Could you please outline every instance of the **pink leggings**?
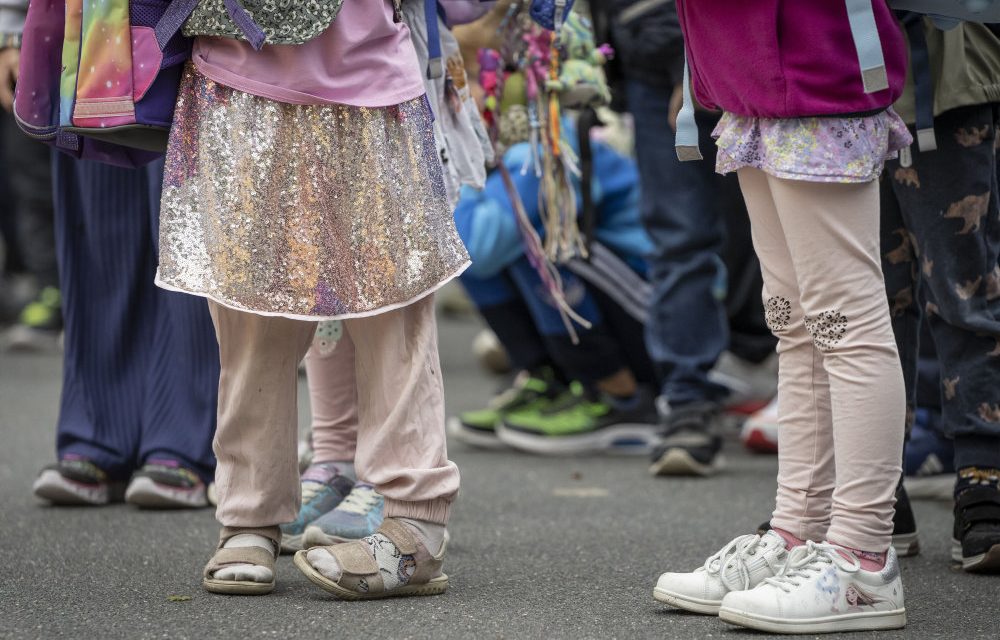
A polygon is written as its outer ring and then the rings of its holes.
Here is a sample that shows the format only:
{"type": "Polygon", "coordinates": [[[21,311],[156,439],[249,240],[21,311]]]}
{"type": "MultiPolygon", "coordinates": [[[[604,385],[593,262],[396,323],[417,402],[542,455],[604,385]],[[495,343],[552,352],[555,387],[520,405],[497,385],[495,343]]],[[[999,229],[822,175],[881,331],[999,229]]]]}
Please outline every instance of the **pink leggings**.
{"type": "MultiPolygon", "coordinates": [[[[459,469],[447,458],[443,396],[433,295],[408,306],[372,317],[344,320],[346,341],[338,346],[325,379],[332,382],[320,412],[326,411],[327,439],[324,450],[336,460],[354,459],[358,475],[374,485],[385,498],[386,516],[399,516],[446,524],[459,484],[459,469]]],[[[216,518],[226,527],[266,527],[295,520],[299,508],[300,487],[296,455],[296,412],[297,366],[313,342],[317,323],[241,312],[209,302],[220,345],[221,365],[218,426],[214,446],[218,461],[216,478],[219,501],[216,518]]],[[[322,375],[311,380],[313,385],[324,384],[322,375]]]]}
{"type": "Polygon", "coordinates": [[[779,179],[751,167],[739,170],[739,178],[751,219],[753,241],[763,271],[765,307],[769,326],[779,340],[779,456],[778,489],[772,525],[803,539],[828,540],[860,550],[883,551],[890,546],[895,489],[901,474],[905,405],[901,369],[892,330],[879,257],[879,184],[820,183],[779,179]]]}

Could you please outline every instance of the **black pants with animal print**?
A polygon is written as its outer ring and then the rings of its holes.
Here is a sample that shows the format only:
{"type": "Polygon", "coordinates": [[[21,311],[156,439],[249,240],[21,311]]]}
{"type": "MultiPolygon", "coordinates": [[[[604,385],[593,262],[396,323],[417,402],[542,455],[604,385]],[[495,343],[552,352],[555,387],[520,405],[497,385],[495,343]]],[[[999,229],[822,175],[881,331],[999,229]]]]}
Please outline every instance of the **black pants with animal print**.
{"type": "Polygon", "coordinates": [[[1000,209],[997,156],[999,104],[956,108],[934,119],[938,147],[936,151],[903,153],[900,160],[887,163],[881,186],[883,267],[896,338],[904,371],[909,406],[908,423],[912,423],[921,322],[927,322],[940,359],[943,421],[947,433],[956,439],[956,467],[973,466],[1000,467],[1000,233],[1000,209]]]}

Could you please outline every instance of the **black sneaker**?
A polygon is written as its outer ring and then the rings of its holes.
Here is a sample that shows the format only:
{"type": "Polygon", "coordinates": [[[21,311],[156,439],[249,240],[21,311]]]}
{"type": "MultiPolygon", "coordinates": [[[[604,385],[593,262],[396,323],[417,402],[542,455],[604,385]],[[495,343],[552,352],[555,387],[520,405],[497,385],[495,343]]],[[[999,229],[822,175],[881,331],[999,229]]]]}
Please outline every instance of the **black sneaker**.
{"type": "Polygon", "coordinates": [[[670,409],[661,423],[664,428],[662,441],[653,451],[650,473],[654,475],[708,476],[719,470],[723,464],[721,453],[721,437],[715,433],[714,424],[719,413],[719,406],[714,403],[704,403],[694,403],[670,409]]]}
{"type": "Polygon", "coordinates": [[[954,527],[952,545],[952,560],[961,565],[964,570],[972,572],[995,573],[1000,572],[1000,491],[993,487],[982,486],[965,489],[957,496],[954,512],[954,527]]]}
{"type": "Polygon", "coordinates": [[[33,486],[33,492],[37,497],[54,505],[76,505],[99,506],[122,501],[124,492],[124,483],[111,481],[103,470],[87,459],[72,455],[67,455],[57,463],[44,468],[33,486]]]}
{"type": "Polygon", "coordinates": [[[904,485],[901,481],[896,490],[896,497],[895,510],[893,518],[893,525],[892,544],[899,557],[911,557],[919,554],[919,542],[916,523],[910,502],[904,485]]]}

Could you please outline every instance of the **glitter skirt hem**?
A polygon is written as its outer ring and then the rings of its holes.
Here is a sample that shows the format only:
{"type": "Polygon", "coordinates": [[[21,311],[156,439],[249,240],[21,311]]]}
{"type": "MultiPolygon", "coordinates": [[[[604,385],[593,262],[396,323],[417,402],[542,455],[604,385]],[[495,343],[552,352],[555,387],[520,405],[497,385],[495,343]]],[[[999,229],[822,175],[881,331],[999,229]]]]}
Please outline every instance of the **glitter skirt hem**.
{"type": "Polygon", "coordinates": [[[189,290],[174,286],[161,280],[158,271],[155,277],[154,282],[156,286],[168,291],[197,296],[231,309],[242,312],[271,317],[282,317],[294,320],[322,322],[326,321],[356,319],[370,317],[410,306],[426,297],[435,293],[461,275],[471,264],[471,259],[463,265],[454,273],[427,290],[406,301],[393,303],[380,308],[331,316],[320,316],[260,311],[243,307],[232,301],[228,301],[206,292],[189,290]]]}
{"type": "Polygon", "coordinates": [[[183,76],[168,147],[160,216],[159,284],[166,288],[204,296],[232,308],[258,314],[311,320],[373,315],[418,299],[461,272],[470,258],[457,232],[443,180],[430,109],[424,96],[392,107],[369,108],[340,105],[291,105],[238,91],[208,79],[189,64],[183,76]]]}

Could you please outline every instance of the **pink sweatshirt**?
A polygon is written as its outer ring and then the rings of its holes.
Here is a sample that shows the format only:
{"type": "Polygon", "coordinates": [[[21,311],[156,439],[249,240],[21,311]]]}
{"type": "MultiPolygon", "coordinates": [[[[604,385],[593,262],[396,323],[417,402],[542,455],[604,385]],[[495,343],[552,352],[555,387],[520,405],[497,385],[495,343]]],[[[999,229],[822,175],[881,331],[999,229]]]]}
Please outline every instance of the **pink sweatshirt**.
{"type": "Polygon", "coordinates": [[[330,28],[313,40],[299,46],[281,45],[266,46],[258,53],[248,43],[228,38],[202,37],[196,39],[192,58],[198,70],[212,80],[243,92],[290,104],[339,104],[368,107],[385,107],[408,101],[425,93],[422,76],[407,26],[394,22],[391,0],[352,0],[343,3],[342,9],[330,28]]]}

